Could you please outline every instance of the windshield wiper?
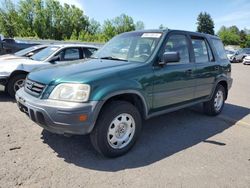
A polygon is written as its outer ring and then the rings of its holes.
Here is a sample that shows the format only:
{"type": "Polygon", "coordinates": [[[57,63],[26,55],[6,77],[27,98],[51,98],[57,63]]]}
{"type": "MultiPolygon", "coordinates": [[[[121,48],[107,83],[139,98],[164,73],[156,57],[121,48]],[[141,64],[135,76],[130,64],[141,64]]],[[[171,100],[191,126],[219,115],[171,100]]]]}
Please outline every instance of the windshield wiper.
{"type": "Polygon", "coordinates": [[[114,60],[122,61],[126,61],[127,63],[128,60],[114,57],[110,56],[105,56],[107,57],[100,57],[100,59],[114,60]]]}

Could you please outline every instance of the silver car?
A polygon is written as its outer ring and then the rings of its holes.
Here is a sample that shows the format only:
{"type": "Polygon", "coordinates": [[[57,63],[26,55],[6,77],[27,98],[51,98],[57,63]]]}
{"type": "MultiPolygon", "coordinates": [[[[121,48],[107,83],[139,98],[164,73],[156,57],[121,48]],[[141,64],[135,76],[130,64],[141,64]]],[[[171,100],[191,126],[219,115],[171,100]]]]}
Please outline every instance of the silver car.
{"type": "Polygon", "coordinates": [[[47,47],[49,46],[47,45],[36,45],[31,47],[30,47],[19,51],[13,54],[9,54],[3,55],[0,56],[0,61],[5,60],[9,60],[16,59],[14,60],[30,57],[35,54],[47,47]]]}
{"type": "Polygon", "coordinates": [[[0,60],[0,84],[5,86],[5,91],[7,91],[11,97],[15,96],[16,91],[23,87],[25,79],[28,73],[32,71],[33,69],[54,64],[57,64],[63,62],[71,61],[88,58],[99,48],[90,45],[72,44],[63,44],[61,45],[51,45],[30,57],[30,58],[17,59],[7,60],[0,60]]]}

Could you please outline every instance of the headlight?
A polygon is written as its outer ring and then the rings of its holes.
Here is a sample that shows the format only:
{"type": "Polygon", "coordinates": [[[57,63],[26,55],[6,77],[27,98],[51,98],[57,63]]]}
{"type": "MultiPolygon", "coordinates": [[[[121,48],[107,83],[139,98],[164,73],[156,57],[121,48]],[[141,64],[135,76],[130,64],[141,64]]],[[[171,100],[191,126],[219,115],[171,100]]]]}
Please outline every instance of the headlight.
{"type": "Polygon", "coordinates": [[[88,101],[90,93],[90,86],[86,84],[73,84],[63,83],[65,84],[60,84],[54,88],[52,92],[49,97],[49,99],[59,100],[63,101],[80,102],[84,102],[88,101]]]}

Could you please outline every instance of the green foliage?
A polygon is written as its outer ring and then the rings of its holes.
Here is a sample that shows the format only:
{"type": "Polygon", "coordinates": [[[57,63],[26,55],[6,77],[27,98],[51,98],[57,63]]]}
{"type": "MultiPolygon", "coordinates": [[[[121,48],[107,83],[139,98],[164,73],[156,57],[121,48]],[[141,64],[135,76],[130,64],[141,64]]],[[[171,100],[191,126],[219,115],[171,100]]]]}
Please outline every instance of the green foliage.
{"type": "Polygon", "coordinates": [[[13,37],[17,35],[19,33],[20,27],[20,22],[18,14],[18,12],[14,3],[10,0],[5,0],[1,2],[2,4],[2,6],[0,8],[0,29],[2,33],[3,34],[9,37],[13,37]]]}
{"type": "Polygon", "coordinates": [[[201,12],[198,16],[197,21],[197,31],[202,33],[206,33],[209,34],[214,35],[215,31],[214,33],[214,24],[213,20],[209,14],[205,12],[201,12]]]}
{"type": "Polygon", "coordinates": [[[250,35],[247,30],[239,30],[237,26],[233,26],[229,27],[222,26],[218,32],[218,36],[220,37],[224,44],[225,45],[240,45],[241,48],[250,47],[250,35]]]}
{"type": "Polygon", "coordinates": [[[106,20],[103,25],[93,19],[89,19],[82,10],[73,5],[66,4],[62,5],[59,1],[55,0],[19,0],[16,4],[9,0],[0,0],[0,33],[8,37],[31,37],[44,39],[67,40],[80,40],[94,42],[103,42],[108,40],[114,36],[121,33],[137,29],[144,29],[144,23],[140,21],[134,23],[132,17],[123,14],[110,20],[106,20]]]}
{"type": "Polygon", "coordinates": [[[136,29],[136,25],[135,25],[133,20],[132,17],[131,17],[127,15],[123,14],[111,20],[108,19],[104,21],[103,28],[103,32],[105,36],[105,40],[107,41],[116,35],[121,33],[131,31],[136,29]]]}

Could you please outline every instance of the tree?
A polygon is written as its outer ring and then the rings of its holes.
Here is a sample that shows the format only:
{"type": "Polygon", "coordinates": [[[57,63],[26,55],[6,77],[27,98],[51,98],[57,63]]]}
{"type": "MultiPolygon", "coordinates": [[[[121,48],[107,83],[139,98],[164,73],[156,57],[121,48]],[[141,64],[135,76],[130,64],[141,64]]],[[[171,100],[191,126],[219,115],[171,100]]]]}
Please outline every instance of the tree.
{"type": "Polygon", "coordinates": [[[201,12],[198,16],[197,21],[197,31],[202,33],[206,33],[209,34],[214,35],[215,31],[214,33],[214,24],[213,20],[209,14],[205,12],[201,12]]]}
{"type": "Polygon", "coordinates": [[[132,18],[133,17],[128,16],[124,14],[123,14],[119,16],[114,18],[115,19],[109,20],[109,19],[104,21],[103,27],[103,31],[105,36],[105,39],[108,40],[115,36],[116,35],[121,33],[135,30],[135,26],[136,27],[132,18]]]}
{"type": "Polygon", "coordinates": [[[162,24],[159,26],[159,29],[164,30],[162,29],[167,29],[167,27],[162,24]]]}
{"type": "Polygon", "coordinates": [[[223,41],[224,45],[239,45],[240,43],[240,36],[236,33],[234,29],[230,28],[226,28],[225,26],[222,26],[220,30],[218,31],[218,35],[221,39],[223,41]]]}
{"type": "Polygon", "coordinates": [[[144,23],[141,21],[137,21],[135,25],[135,30],[143,30],[145,27],[144,23]]]}
{"type": "Polygon", "coordinates": [[[2,34],[7,35],[5,36],[12,37],[17,36],[18,32],[19,34],[20,26],[20,22],[18,12],[14,3],[10,0],[5,0],[1,2],[2,4],[2,6],[0,8],[0,27],[2,34]]]}

